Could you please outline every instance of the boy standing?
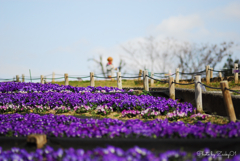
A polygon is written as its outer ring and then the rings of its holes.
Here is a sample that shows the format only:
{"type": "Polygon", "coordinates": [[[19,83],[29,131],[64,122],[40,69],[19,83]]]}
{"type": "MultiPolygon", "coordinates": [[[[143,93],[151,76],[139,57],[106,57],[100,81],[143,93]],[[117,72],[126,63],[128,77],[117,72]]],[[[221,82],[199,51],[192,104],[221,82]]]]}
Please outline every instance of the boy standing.
{"type": "MultiPolygon", "coordinates": [[[[112,57],[108,57],[107,62],[108,60],[107,66],[106,64],[107,72],[107,77],[110,78],[114,77],[114,71],[114,67],[112,63],[113,59],[112,57]]],[[[115,68],[116,71],[118,69],[116,68],[115,68]]]]}

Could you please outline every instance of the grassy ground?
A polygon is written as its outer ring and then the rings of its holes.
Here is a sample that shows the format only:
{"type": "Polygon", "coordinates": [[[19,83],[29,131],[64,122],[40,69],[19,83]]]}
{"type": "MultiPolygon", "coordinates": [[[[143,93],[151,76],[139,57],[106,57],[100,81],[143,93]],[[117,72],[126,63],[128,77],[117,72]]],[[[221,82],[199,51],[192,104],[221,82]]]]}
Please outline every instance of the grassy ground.
{"type": "MultiPolygon", "coordinates": [[[[108,115],[103,116],[99,114],[97,114],[93,111],[85,113],[80,114],[75,112],[76,111],[72,111],[74,110],[64,113],[57,114],[55,110],[51,110],[38,114],[47,114],[64,115],[70,115],[78,117],[88,117],[101,119],[102,118],[107,118],[118,119],[124,121],[132,119],[139,119],[145,121],[157,119],[161,119],[163,120],[168,118],[164,115],[160,115],[153,119],[145,119],[140,116],[142,115],[139,115],[135,117],[130,117],[132,118],[125,117],[123,118],[121,113],[116,112],[112,112],[108,115]]],[[[212,114],[213,115],[207,115],[208,117],[204,120],[198,120],[205,123],[207,122],[211,122],[217,124],[225,124],[229,123],[229,120],[225,117],[220,116],[212,114]]],[[[186,123],[194,124],[195,123],[199,121],[194,118],[186,117],[176,120],[178,121],[182,121],[186,123]]],[[[13,112],[7,112],[10,114],[13,112]]],[[[33,113],[33,111],[29,111],[32,113],[33,113]]],[[[175,122],[173,121],[168,121],[171,122],[175,122]]]]}
{"type": "MultiPolygon", "coordinates": [[[[130,87],[143,87],[143,83],[142,81],[134,80],[129,80],[123,79],[122,82],[122,86],[123,88],[130,87]]],[[[100,86],[105,87],[103,86],[113,87],[117,87],[117,82],[116,80],[110,81],[112,80],[95,80],[95,85],[96,87],[100,86]]],[[[73,86],[84,87],[90,86],[90,81],[69,81],[69,85],[73,86]]],[[[240,90],[240,83],[236,84],[232,81],[233,82],[229,82],[229,85],[230,89],[235,90],[239,92],[240,90]]],[[[153,86],[152,86],[149,84],[150,87],[167,87],[169,86],[168,83],[164,83],[155,81],[153,86]]],[[[195,89],[195,85],[193,84],[190,85],[175,85],[176,88],[195,89]]],[[[220,88],[220,82],[211,82],[208,86],[220,88]]],[[[208,88],[206,86],[206,90],[209,91],[221,91],[219,88],[219,90],[208,88]]],[[[53,82],[60,85],[64,85],[64,81],[60,82],[53,82]]],[[[201,82],[204,84],[206,84],[206,82],[201,82]]],[[[183,83],[188,83],[186,82],[180,82],[183,83]]]]}

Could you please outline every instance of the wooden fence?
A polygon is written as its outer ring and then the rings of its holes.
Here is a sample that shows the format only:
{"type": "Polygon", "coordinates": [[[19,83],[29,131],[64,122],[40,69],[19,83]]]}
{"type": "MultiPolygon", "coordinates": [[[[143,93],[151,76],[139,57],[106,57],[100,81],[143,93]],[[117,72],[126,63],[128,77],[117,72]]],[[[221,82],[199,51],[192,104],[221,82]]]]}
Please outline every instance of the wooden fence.
{"type": "MultiPolygon", "coordinates": [[[[202,101],[202,90],[201,85],[208,87],[208,88],[221,89],[222,91],[224,101],[226,110],[227,110],[230,122],[231,121],[236,121],[236,117],[233,105],[231,96],[230,91],[240,94],[239,92],[235,91],[229,89],[228,81],[223,81],[222,75],[222,71],[217,71],[218,75],[221,80],[220,84],[221,88],[212,87],[208,86],[208,85],[213,77],[213,69],[212,67],[211,69],[209,65],[207,66],[206,66],[205,70],[200,72],[190,73],[191,74],[197,74],[194,78],[194,82],[185,84],[183,83],[179,83],[179,74],[187,74],[185,73],[181,73],[179,72],[179,68],[177,68],[175,73],[171,75],[171,71],[167,74],[168,80],[164,80],[158,79],[153,78],[154,74],[152,71],[150,76],[149,77],[149,72],[146,70],[142,71],[141,69],[139,72],[138,77],[133,77],[138,79],[140,82],[142,77],[143,79],[143,86],[144,90],[149,91],[149,78],[151,86],[154,84],[154,80],[157,81],[164,82],[169,84],[169,97],[174,100],[175,100],[175,84],[184,85],[196,84],[195,85],[195,97],[197,112],[203,112],[202,101]],[[202,73],[205,72],[206,74],[206,85],[201,82],[201,78],[200,73],[202,73]],[[175,81],[173,76],[173,75],[175,75],[175,81]]],[[[117,77],[116,75],[117,83],[117,88],[122,89],[122,78],[132,78],[130,77],[125,77],[121,76],[121,72],[117,72],[117,77]]],[[[238,64],[235,64],[233,70],[237,72],[234,72],[234,81],[237,85],[238,82],[238,64]]],[[[95,77],[93,72],[90,72],[90,86],[94,87],[95,83],[94,79],[95,77]]],[[[65,73],[63,78],[64,78],[65,85],[69,85],[69,77],[67,73],[65,73]]],[[[45,79],[43,75],[41,75],[40,77],[40,81],[43,85],[44,83],[44,79],[45,79]]],[[[54,82],[56,78],[55,77],[55,73],[53,73],[52,76],[52,82],[54,82]]],[[[20,83],[20,80],[19,75],[16,75],[16,81],[20,83]]],[[[25,80],[25,78],[23,74],[22,76],[22,82],[26,81],[25,80]]],[[[105,78],[103,77],[96,77],[98,78],[105,78]]]]}

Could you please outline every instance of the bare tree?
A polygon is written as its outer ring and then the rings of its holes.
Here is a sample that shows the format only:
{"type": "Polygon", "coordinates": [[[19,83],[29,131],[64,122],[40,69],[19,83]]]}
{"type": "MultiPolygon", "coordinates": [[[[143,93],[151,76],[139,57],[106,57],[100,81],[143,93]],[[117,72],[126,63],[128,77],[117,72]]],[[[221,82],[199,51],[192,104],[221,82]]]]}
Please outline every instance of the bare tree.
{"type": "Polygon", "coordinates": [[[151,71],[165,71],[166,67],[169,67],[170,65],[169,61],[172,56],[173,51],[175,50],[174,47],[174,39],[170,39],[168,38],[163,41],[159,40],[158,39],[151,36],[140,40],[136,42],[129,42],[128,44],[120,46],[122,47],[122,48],[127,54],[125,57],[126,59],[131,61],[130,66],[136,68],[140,69],[147,68],[151,69],[151,71]]]}
{"type": "Polygon", "coordinates": [[[188,73],[197,72],[204,69],[206,65],[209,65],[214,68],[221,62],[223,58],[231,54],[230,48],[232,47],[234,43],[233,42],[229,42],[229,43],[224,42],[218,45],[219,44],[208,45],[210,44],[204,44],[198,45],[185,42],[178,48],[179,50],[174,54],[178,57],[179,61],[179,62],[178,66],[183,73],[188,73]]]}
{"type": "MultiPolygon", "coordinates": [[[[165,70],[169,69],[179,67],[181,72],[186,73],[191,73],[198,72],[204,70],[206,65],[210,65],[214,68],[221,62],[223,58],[231,54],[231,49],[235,43],[231,42],[224,42],[220,44],[196,44],[188,42],[181,42],[174,39],[173,38],[161,39],[150,36],[150,37],[139,39],[136,41],[131,41],[126,44],[121,46],[125,53],[120,60],[119,67],[120,72],[124,66],[129,65],[129,70],[127,71],[132,71],[136,72],[140,69],[149,69],[155,73],[162,72],[168,72],[165,70]]],[[[102,61],[102,57],[100,54],[100,60],[93,59],[89,59],[97,63],[105,77],[104,65],[102,61]]]]}
{"type": "Polygon", "coordinates": [[[103,64],[102,59],[102,55],[99,55],[99,60],[98,60],[94,58],[87,59],[89,60],[87,61],[91,61],[91,60],[95,62],[101,69],[101,71],[104,77],[106,77],[106,76],[103,64]]]}

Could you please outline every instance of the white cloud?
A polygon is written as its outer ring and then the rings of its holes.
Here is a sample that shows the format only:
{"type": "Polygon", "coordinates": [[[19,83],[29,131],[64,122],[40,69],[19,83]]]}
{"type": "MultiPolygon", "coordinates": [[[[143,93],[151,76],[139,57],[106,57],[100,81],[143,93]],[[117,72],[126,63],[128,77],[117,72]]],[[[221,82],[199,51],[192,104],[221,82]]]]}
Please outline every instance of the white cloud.
{"type": "Polygon", "coordinates": [[[229,3],[229,5],[221,7],[216,8],[209,12],[208,15],[209,16],[213,17],[211,18],[219,19],[224,20],[222,19],[229,20],[233,20],[231,21],[239,20],[240,18],[240,3],[238,2],[231,2],[233,3],[229,3]]]}
{"type": "Polygon", "coordinates": [[[169,17],[168,19],[164,19],[159,25],[155,27],[153,34],[163,38],[168,37],[173,37],[179,40],[188,40],[190,41],[194,39],[198,39],[208,35],[210,33],[209,32],[205,27],[204,22],[200,15],[194,14],[193,15],[189,15],[185,16],[182,15],[169,17]]]}
{"type": "Polygon", "coordinates": [[[232,3],[227,6],[223,9],[223,12],[227,15],[234,18],[238,18],[239,20],[240,16],[240,3],[236,2],[232,3]]]}
{"type": "Polygon", "coordinates": [[[171,32],[175,33],[184,31],[193,29],[194,28],[201,26],[203,26],[203,22],[200,17],[201,16],[196,15],[184,16],[180,15],[180,16],[171,17],[162,21],[160,25],[157,26],[157,30],[161,31],[162,32],[171,32]]]}

